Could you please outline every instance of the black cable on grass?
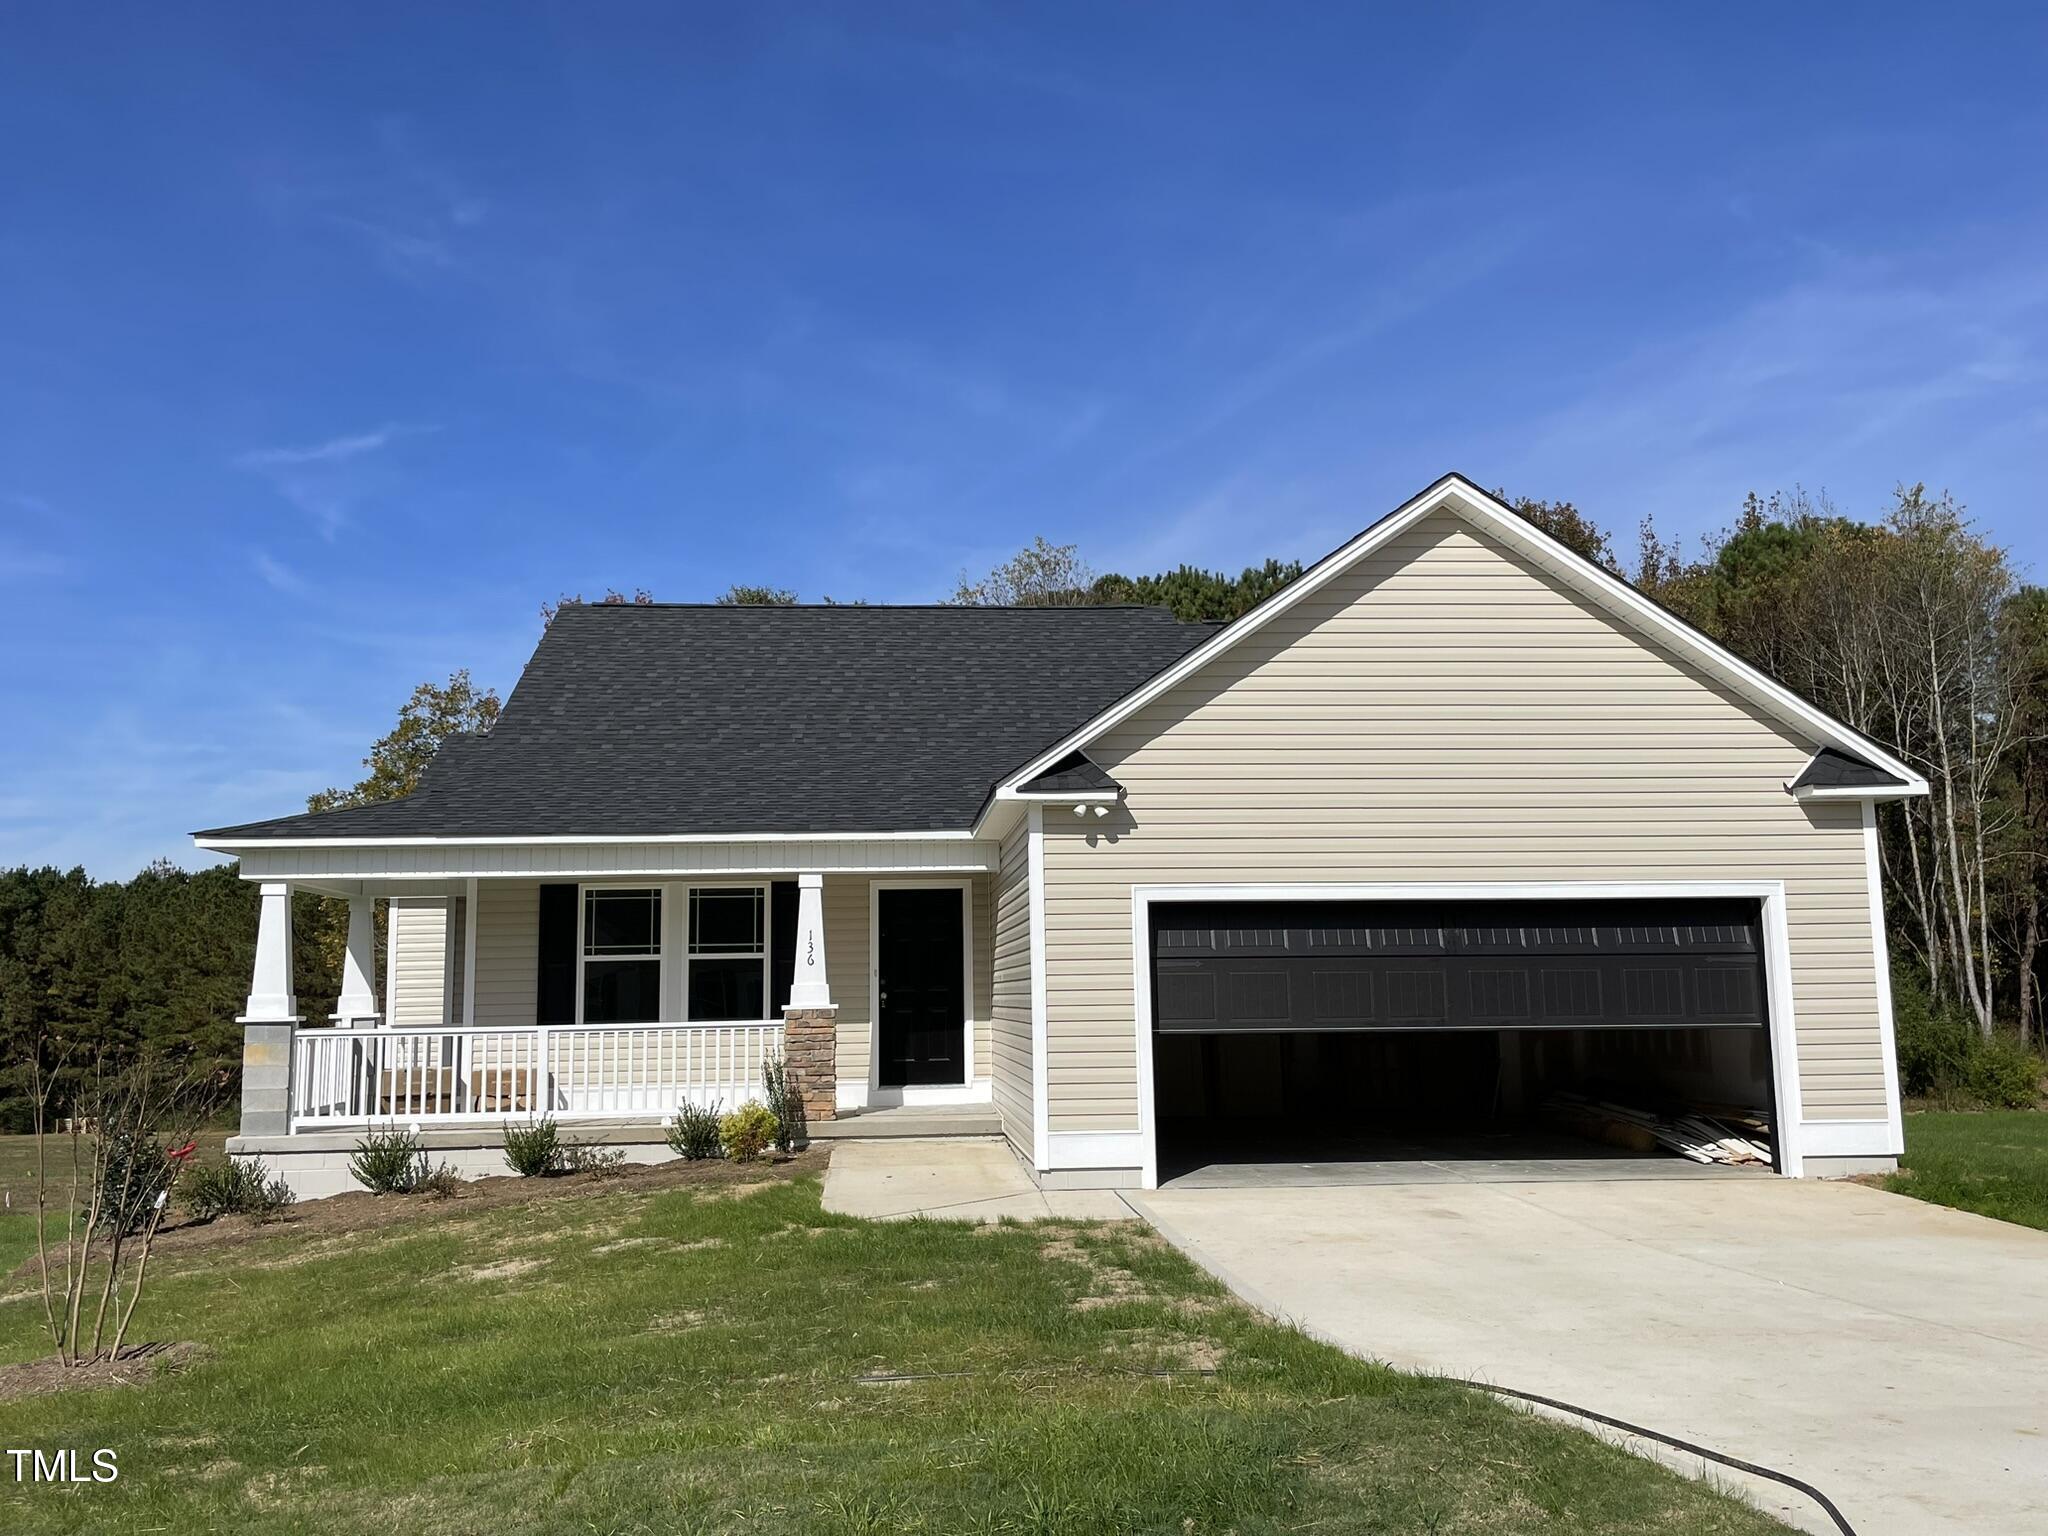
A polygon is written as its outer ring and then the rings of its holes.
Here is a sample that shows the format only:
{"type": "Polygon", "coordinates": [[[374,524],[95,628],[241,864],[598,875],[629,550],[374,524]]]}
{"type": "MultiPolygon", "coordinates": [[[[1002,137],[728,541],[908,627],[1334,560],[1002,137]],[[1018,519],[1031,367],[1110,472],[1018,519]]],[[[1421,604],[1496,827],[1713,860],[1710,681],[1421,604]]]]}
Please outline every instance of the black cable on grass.
{"type": "MultiPolygon", "coordinates": [[[[1853,1526],[1829,1497],[1814,1486],[1793,1476],[1706,1447],[1557,1399],[1496,1384],[1451,1377],[1435,1377],[1446,1384],[1532,1403],[1594,1422],[1792,1488],[1816,1501],[1844,1536],[1858,1536],[1853,1526]]],[[[994,1373],[963,1371],[912,1373],[875,1372],[854,1376],[855,1385],[886,1385],[977,1377],[994,1373]]],[[[1212,1378],[1219,1374],[1212,1368],[1130,1370],[1119,1374],[1158,1378],[1189,1376],[1212,1378]]]]}
{"type": "Polygon", "coordinates": [[[1819,1504],[1844,1536],[1858,1536],[1847,1518],[1827,1495],[1799,1478],[1666,1434],[1549,1397],[1491,1383],[1445,1377],[1437,1378],[1450,1384],[1532,1403],[1596,1422],[1640,1438],[1651,1440],[1729,1467],[1784,1485],[1804,1494],[1819,1504]]]}
{"type": "MultiPolygon", "coordinates": [[[[876,1372],[857,1375],[851,1380],[858,1385],[892,1385],[927,1381],[972,1378],[993,1374],[998,1375],[1024,1374],[1020,1371],[991,1373],[964,1370],[960,1371],[912,1373],[876,1372]]],[[[1215,1368],[1188,1367],[1172,1369],[1163,1368],[1119,1370],[1112,1372],[1095,1371],[1095,1374],[1113,1374],[1144,1378],[1166,1379],[1189,1376],[1214,1379],[1219,1373],[1215,1368]]]]}

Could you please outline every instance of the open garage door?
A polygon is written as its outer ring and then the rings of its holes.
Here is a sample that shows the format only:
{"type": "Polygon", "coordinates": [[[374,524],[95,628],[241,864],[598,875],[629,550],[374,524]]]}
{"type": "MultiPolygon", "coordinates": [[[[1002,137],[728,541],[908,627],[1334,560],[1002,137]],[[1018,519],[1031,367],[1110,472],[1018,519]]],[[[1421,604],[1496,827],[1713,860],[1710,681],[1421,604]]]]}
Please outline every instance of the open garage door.
{"type": "Polygon", "coordinates": [[[1154,1076],[1162,1171],[1223,1164],[1545,1159],[1562,1162],[1669,1156],[1669,1147],[1626,1123],[1626,1110],[1659,1122],[1715,1112],[1767,1143],[1773,1098],[1762,916],[1755,901],[1291,902],[1163,902],[1152,909],[1154,1076]]]}
{"type": "Polygon", "coordinates": [[[1536,903],[1532,904],[1235,903],[1164,904],[1154,912],[1155,1028],[1164,1033],[1280,1030],[1763,1027],[1766,1021],[1760,916],[1754,903],[1536,903]]]}

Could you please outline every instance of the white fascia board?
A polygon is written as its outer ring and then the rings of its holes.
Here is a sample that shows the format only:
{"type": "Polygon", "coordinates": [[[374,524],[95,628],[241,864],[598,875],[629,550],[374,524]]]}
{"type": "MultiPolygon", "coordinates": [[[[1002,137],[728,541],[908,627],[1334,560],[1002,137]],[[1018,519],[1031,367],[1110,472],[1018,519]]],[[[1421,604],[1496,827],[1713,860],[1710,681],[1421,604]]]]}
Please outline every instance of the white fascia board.
{"type": "Polygon", "coordinates": [[[1117,791],[1072,791],[1068,792],[1019,792],[1004,798],[1024,803],[1038,803],[1051,805],[1074,804],[1117,804],[1124,797],[1117,791]]]}
{"type": "Polygon", "coordinates": [[[252,849],[374,847],[598,846],[602,845],[916,841],[974,841],[976,836],[972,828],[943,830],[862,832],[689,834],[609,836],[571,835],[458,837],[360,837],[209,839],[194,835],[194,846],[211,851],[228,852],[252,849]]]}
{"type": "Polygon", "coordinates": [[[1899,785],[1815,787],[1811,786],[1795,787],[1786,785],[1789,794],[1797,800],[1859,800],[1873,803],[1920,797],[1928,794],[1928,785],[1923,781],[1899,785]]]}
{"type": "Polygon", "coordinates": [[[1152,679],[1009,776],[997,790],[997,798],[1014,798],[1021,786],[1070,753],[1084,747],[1367,556],[1431,514],[1448,507],[1555,574],[1568,585],[1644,629],[1709,672],[1719,676],[1769,714],[1801,728],[1822,743],[1863,758],[1906,782],[1906,793],[1925,794],[1926,780],[1889,752],[1816,707],[1659,607],[1618,577],[1577,556],[1464,477],[1454,474],[1444,477],[1320,561],[1295,582],[1233,622],[1152,679]]]}

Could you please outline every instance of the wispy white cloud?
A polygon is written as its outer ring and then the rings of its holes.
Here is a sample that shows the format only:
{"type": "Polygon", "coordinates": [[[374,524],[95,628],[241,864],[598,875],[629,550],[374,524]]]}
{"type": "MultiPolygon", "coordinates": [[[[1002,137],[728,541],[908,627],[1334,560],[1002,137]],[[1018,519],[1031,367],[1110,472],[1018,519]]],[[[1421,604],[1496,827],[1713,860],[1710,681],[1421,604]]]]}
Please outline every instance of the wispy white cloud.
{"type": "Polygon", "coordinates": [[[1869,513],[1895,480],[1945,480],[1964,493],[1978,480],[1977,449],[2035,413],[2048,366],[2038,340],[2048,313],[2048,282],[2033,268],[1912,273],[1885,263],[1838,263],[1701,328],[1653,342],[1604,371],[1579,397],[1508,427],[1510,469],[1531,494],[1574,496],[1614,524],[1631,524],[1647,513],[1690,533],[1732,514],[1744,490],[1827,484],[1856,512],[1869,513]]]}
{"type": "Polygon", "coordinates": [[[409,431],[428,431],[432,428],[406,427],[400,424],[386,424],[368,432],[337,437],[307,447],[276,447],[249,450],[236,457],[238,467],[251,468],[339,463],[381,450],[396,438],[409,431]]]}
{"type": "Polygon", "coordinates": [[[340,214],[323,215],[327,223],[350,232],[364,242],[382,268],[391,275],[413,281],[433,272],[446,270],[455,266],[455,258],[448,242],[443,239],[398,228],[372,219],[340,214]]]}
{"type": "Polygon", "coordinates": [[[331,542],[350,521],[355,508],[390,482],[391,473],[377,462],[399,439],[436,432],[436,426],[390,422],[366,432],[342,435],[304,446],[279,446],[248,449],[232,457],[234,467],[263,477],[285,499],[311,517],[322,536],[331,542]]]}
{"type": "Polygon", "coordinates": [[[259,549],[251,552],[251,561],[259,576],[273,589],[283,594],[296,596],[303,595],[308,591],[307,583],[294,570],[265,551],[259,549]]]}
{"type": "Polygon", "coordinates": [[[419,134],[407,119],[389,116],[373,126],[374,145],[355,157],[322,164],[283,162],[270,165],[259,186],[260,196],[278,217],[335,230],[361,246],[387,275],[414,284],[458,269],[492,211],[492,203],[447,161],[422,147],[419,134]]]}

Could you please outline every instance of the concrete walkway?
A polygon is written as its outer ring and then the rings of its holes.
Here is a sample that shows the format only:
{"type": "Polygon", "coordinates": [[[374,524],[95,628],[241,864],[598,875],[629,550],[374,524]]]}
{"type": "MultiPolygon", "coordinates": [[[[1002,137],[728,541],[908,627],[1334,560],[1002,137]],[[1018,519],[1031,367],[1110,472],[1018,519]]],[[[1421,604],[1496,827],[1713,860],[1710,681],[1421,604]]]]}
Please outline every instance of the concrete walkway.
{"type": "Polygon", "coordinates": [[[943,1138],[844,1142],[834,1146],[823,1189],[823,1208],[837,1213],[884,1220],[924,1217],[975,1222],[1056,1218],[1090,1220],[1133,1220],[1133,1213],[1116,1193],[1105,1191],[1040,1191],[1002,1139],[943,1138]]]}
{"type": "MultiPolygon", "coordinates": [[[[1852,1185],[1773,1179],[1696,1181],[1465,1182],[1341,1187],[1168,1190],[1127,1195],[1130,1205],[1248,1301],[1356,1353],[1406,1368],[1518,1386],[1655,1428],[1803,1478],[1834,1497],[1862,1536],[2048,1531],[2048,1235],[1852,1185]]],[[[1811,1531],[1835,1529],[1809,1500],[1771,1484],[1727,1476],[1765,1508],[1811,1531]]]]}

